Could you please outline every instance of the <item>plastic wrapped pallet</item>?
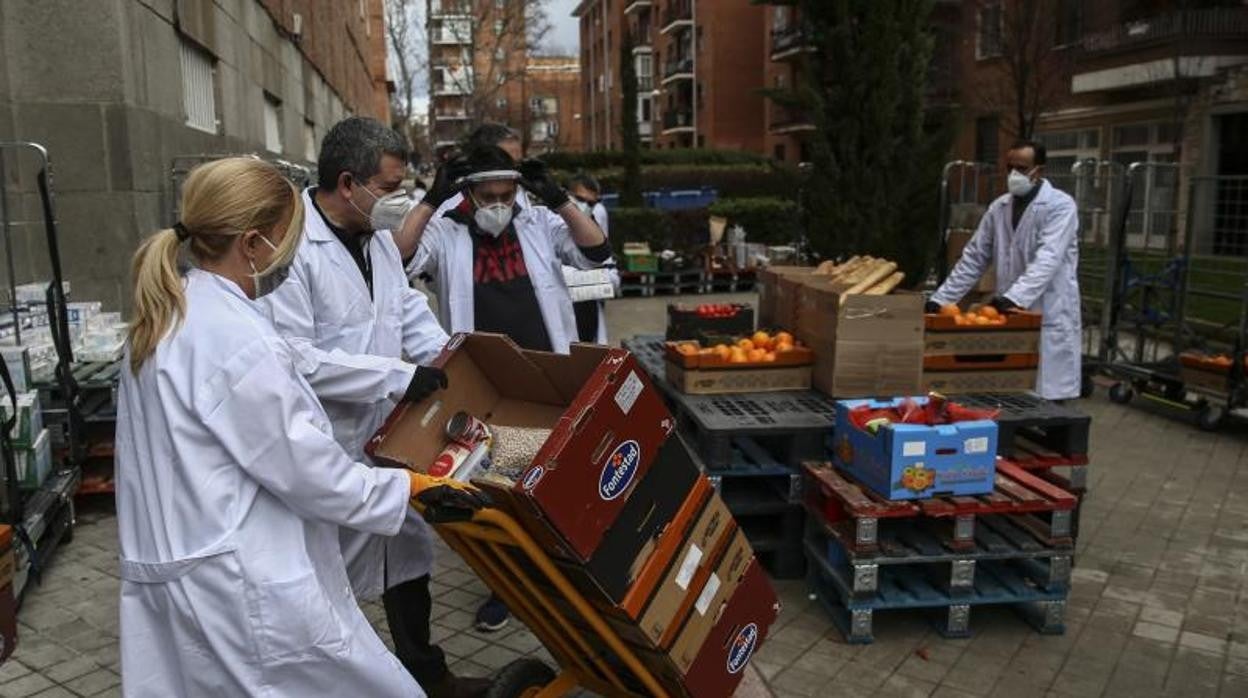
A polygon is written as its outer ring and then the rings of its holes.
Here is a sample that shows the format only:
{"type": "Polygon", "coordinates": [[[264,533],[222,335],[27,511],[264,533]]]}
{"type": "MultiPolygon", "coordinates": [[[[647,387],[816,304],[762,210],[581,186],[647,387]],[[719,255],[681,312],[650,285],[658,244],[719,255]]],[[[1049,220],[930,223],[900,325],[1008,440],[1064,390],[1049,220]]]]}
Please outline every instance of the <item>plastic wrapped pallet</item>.
{"type": "MultiPolygon", "coordinates": [[[[43,430],[42,413],[38,391],[28,391],[17,395],[17,414],[11,437],[14,446],[18,448],[30,447],[35,441],[43,430]]],[[[4,396],[0,396],[0,420],[6,420],[12,415],[12,403],[4,396]]]]}
{"type": "Polygon", "coordinates": [[[37,489],[46,480],[52,466],[50,433],[45,429],[40,431],[32,446],[25,449],[15,449],[15,463],[19,485],[24,489],[37,489]]]}

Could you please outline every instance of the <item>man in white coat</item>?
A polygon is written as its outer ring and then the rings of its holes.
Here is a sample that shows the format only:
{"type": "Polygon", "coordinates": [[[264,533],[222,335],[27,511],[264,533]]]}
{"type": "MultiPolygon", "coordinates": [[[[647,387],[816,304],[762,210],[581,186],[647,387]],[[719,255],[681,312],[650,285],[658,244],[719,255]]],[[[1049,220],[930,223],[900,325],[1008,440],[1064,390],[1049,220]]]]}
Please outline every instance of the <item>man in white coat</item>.
{"type": "Polygon", "coordinates": [[[1081,309],[1077,274],[1078,256],[1078,216],[1074,199],[1042,177],[1047,154],[1043,145],[1030,141],[1019,141],[1007,152],[1008,192],[991,203],[953,270],[928,303],[927,311],[936,312],[942,304],[956,303],[971,289],[989,266],[995,264],[997,294],[990,303],[1002,312],[1020,308],[1043,313],[1039,368],[1035,392],[1047,399],[1061,400],[1079,397],[1081,386],[1081,309]]]}
{"type": "MultiPolygon", "coordinates": [[[[318,186],[304,191],[305,237],[298,250],[287,281],[265,299],[277,329],[305,358],[302,371],[330,416],[335,439],[352,458],[367,462],[364,446],[400,399],[416,399],[447,383],[439,369],[416,365],[433,359],[448,339],[421,293],[409,287],[399,252],[389,232],[372,217],[379,199],[406,197],[399,187],[406,174],[407,149],[396,133],[375,120],[353,117],[336,124],[324,138],[318,160],[318,186]]],[[[445,656],[430,639],[432,530],[411,508],[400,533],[391,539],[342,528],[340,537],[354,593],[362,601],[382,597],[397,656],[431,697],[481,695],[488,687],[488,681],[456,677],[447,670],[445,656]]]]}

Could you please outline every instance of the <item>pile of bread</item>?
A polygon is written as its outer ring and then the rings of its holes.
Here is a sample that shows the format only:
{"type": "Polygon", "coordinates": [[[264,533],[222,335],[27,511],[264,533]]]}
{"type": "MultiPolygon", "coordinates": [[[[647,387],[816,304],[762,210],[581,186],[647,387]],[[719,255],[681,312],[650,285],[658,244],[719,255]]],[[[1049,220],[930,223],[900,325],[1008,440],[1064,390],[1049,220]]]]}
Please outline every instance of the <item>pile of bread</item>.
{"type": "Polygon", "coordinates": [[[863,256],[855,256],[843,262],[825,261],[818,266],[814,273],[828,278],[841,294],[885,295],[894,290],[905,279],[905,274],[897,270],[897,264],[886,259],[863,256]]]}

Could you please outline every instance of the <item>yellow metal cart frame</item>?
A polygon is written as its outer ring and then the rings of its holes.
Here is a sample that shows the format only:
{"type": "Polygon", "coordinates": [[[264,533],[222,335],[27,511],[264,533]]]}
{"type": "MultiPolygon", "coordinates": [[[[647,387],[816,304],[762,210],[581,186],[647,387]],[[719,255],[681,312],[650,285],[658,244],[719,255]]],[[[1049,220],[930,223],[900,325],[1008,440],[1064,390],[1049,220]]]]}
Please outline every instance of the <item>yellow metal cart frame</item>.
{"type": "MultiPolygon", "coordinates": [[[[567,579],[548,556],[510,515],[496,509],[483,509],[476,512],[470,521],[432,524],[446,543],[467,562],[483,581],[531,631],[557,661],[559,669],[553,680],[542,686],[532,686],[519,694],[525,698],[551,698],[564,695],[577,688],[584,688],[606,696],[648,696],[665,697],[671,695],[587,600],[567,579]],[[612,663],[598,652],[561,606],[550,597],[548,589],[554,589],[579,618],[614,656],[612,663]],[[644,687],[645,695],[630,689],[630,685],[644,687]]],[[[424,512],[421,504],[413,499],[413,505],[424,512]]]]}

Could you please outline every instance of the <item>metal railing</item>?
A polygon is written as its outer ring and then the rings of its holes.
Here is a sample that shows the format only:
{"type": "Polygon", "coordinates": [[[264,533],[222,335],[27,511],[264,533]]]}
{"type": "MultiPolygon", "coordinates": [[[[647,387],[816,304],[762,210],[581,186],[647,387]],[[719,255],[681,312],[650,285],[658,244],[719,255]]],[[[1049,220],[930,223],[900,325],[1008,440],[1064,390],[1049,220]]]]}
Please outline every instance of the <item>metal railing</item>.
{"type": "Polygon", "coordinates": [[[693,15],[692,4],[689,0],[676,0],[670,2],[667,8],[663,14],[662,26],[666,28],[676,22],[692,20],[693,15]]]}
{"type": "Polygon", "coordinates": [[[813,47],[815,39],[812,29],[805,25],[797,24],[771,30],[772,47],[770,51],[774,54],[797,48],[813,47]]]}
{"type": "Polygon", "coordinates": [[[1220,37],[1248,39],[1248,7],[1226,7],[1175,11],[1116,25],[1109,29],[1084,35],[1080,43],[1083,53],[1093,54],[1124,49],[1147,43],[1183,37],[1220,37]]]}
{"type": "Polygon", "coordinates": [[[664,112],[663,119],[663,127],[665,130],[685,127],[692,127],[692,114],[691,110],[669,110],[664,112]]]}
{"type": "Polygon", "coordinates": [[[690,56],[689,58],[685,58],[666,61],[664,67],[664,79],[683,74],[692,74],[694,69],[693,60],[690,56]]]}

